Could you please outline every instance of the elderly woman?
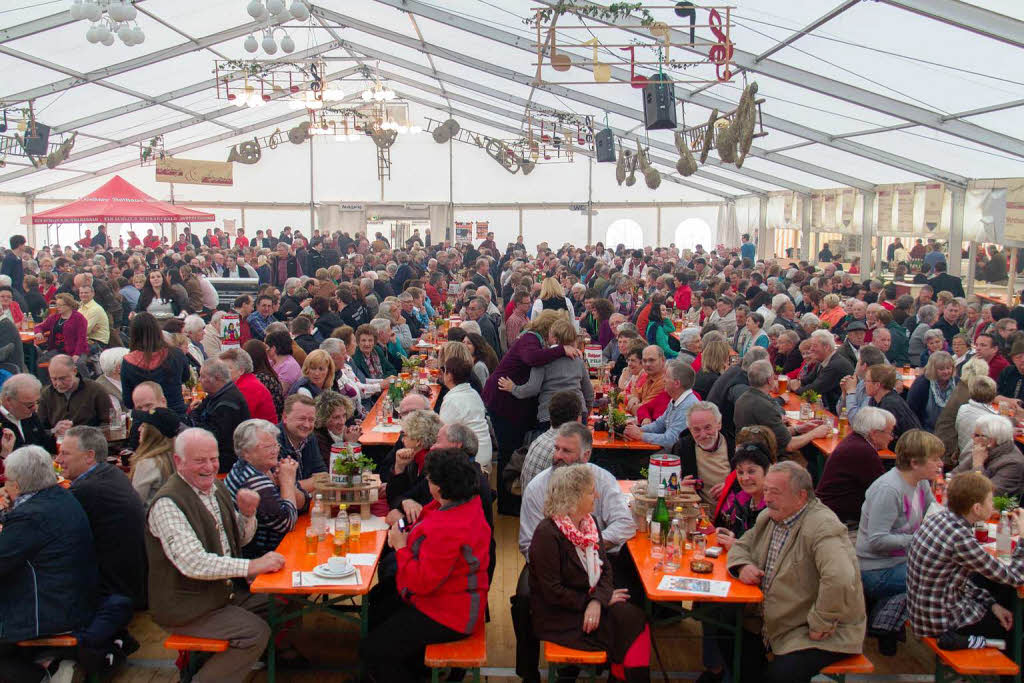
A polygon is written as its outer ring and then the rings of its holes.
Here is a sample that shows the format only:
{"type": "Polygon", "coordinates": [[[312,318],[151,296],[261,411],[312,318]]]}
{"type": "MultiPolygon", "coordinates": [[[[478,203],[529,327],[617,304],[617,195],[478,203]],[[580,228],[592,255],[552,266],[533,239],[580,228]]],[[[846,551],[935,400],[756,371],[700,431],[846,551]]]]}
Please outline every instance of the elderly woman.
{"type": "Polygon", "coordinates": [[[201,341],[200,343],[207,357],[215,357],[222,351],[221,336],[221,321],[225,314],[225,311],[215,311],[203,329],[201,341]]]}
{"type": "Polygon", "coordinates": [[[908,351],[912,367],[918,367],[924,363],[923,358],[928,350],[925,337],[928,332],[932,330],[932,326],[938,321],[939,315],[938,308],[932,304],[920,305],[917,314],[917,324],[910,335],[908,351]]]}
{"type": "Polygon", "coordinates": [[[217,357],[228,364],[231,380],[242,394],[249,408],[250,416],[268,421],[274,424],[278,422],[280,415],[277,411],[270,391],[254,373],[254,364],[250,355],[243,349],[235,347],[224,350],[217,357]]]}
{"type": "Polygon", "coordinates": [[[459,640],[483,627],[487,599],[490,532],[478,494],[478,471],[459,449],[440,449],[431,452],[425,461],[425,473],[433,500],[422,509],[415,524],[404,532],[397,524],[392,525],[388,534],[389,545],[394,548],[397,563],[396,590],[388,592],[373,610],[381,617],[360,645],[360,655],[375,680],[381,683],[403,683],[418,679],[422,666],[425,647],[430,644],[459,640]]]}
{"type": "Polygon", "coordinates": [[[126,347],[116,347],[107,349],[100,353],[99,362],[101,374],[96,381],[111,397],[115,401],[117,406],[123,409],[123,397],[121,381],[121,370],[124,357],[130,352],[126,347]]]}
{"type": "Polygon", "coordinates": [[[492,455],[492,444],[490,436],[490,428],[485,407],[480,395],[471,386],[472,367],[470,362],[454,355],[446,360],[440,375],[442,382],[448,390],[445,394],[438,412],[441,419],[445,424],[460,423],[470,428],[477,436],[479,443],[476,458],[482,469],[489,472],[492,455]]]}
{"type": "Polygon", "coordinates": [[[945,338],[942,331],[937,329],[931,329],[924,334],[925,349],[920,355],[918,364],[914,367],[924,367],[927,363],[932,354],[945,350],[946,344],[945,338]]]}
{"type": "Polygon", "coordinates": [[[997,384],[986,375],[975,377],[968,382],[969,400],[958,409],[955,421],[955,426],[960,456],[960,461],[970,458],[975,423],[980,417],[999,414],[991,405],[997,395],[997,384]]]}
{"type": "Polygon", "coordinates": [[[626,362],[626,366],[620,375],[617,385],[627,396],[636,388],[638,380],[643,373],[642,357],[642,353],[645,347],[644,342],[638,338],[634,338],[632,343],[622,355],[626,362]]]}
{"type": "Polygon", "coordinates": [[[566,310],[571,318],[575,318],[576,316],[573,305],[565,294],[564,290],[558,280],[551,277],[544,279],[541,285],[540,295],[537,298],[532,308],[530,318],[533,319],[543,310],[566,310]]]}
{"type": "Polygon", "coordinates": [[[906,592],[906,553],[913,535],[921,525],[929,505],[935,501],[930,482],[942,474],[942,458],[945,448],[937,436],[922,430],[910,430],[902,435],[895,446],[895,467],[880,476],[868,487],[860,516],[856,548],[866,600],[873,602],[906,592]]]}
{"type": "MultiPolygon", "coordinates": [[[[517,386],[509,377],[503,377],[498,380],[498,385],[501,390],[510,392],[519,399],[538,396],[537,418],[540,430],[546,431],[550,424],[549,405],[552,395],[559,391],[572,391],[579,396],[581,404],[585,406],[588,414],[594,402],[594,392],[588,369],[582,358],[562,357],[546,365],[531,368],[530,378],[525,384],[517,386]]],[[[573,344],[576,336],[575,328],[570,321],[563,319],[554,322],[550,328],[547,342],[549,346],[573,344]]]]}
{"type": "Polygon", "coordinates": [[[814,331],[821,328],[819,317],[813,313],[804,313],[799,320],[799,328],[803,333],[809,337],[814,331]]]}
{"type": "Polygon", "coordinates": [[[957,382],[954,374],[954,364],[952,356],[944,351],[936,351],[929,358],[925,366],[924,373],[916,378],[907,394],[907,404],[919,419],[924,430],[933,431],[939,416],[951,397],[957,382]]]}
{"type": "Polygon", "coordinates": [[[746,328],[749,333],[742,346],[738,351],[739,356],[741,359],[750,348],[757,346],[767,349],[770,344],[769,335],[763,330],[764,318],[760,313],[752,312],[747,315],[745,323],[746,328]]]}
{"type": "Polygon", "coordinates": [[[595,499],[595,477],[588,464],[576,464],[557,468],[551,474],[544,510],[545,519],[536,526],[529,549],[529,571],[530,603],[535,635],[538,639],[577,649],[607,652],[613,681],[649,681],[650,635],[645,616],[641,610],[628,602],[628,591],[613,588],[611,566],[599,531],[592,515],[595,499]]]}
{"type": "Polygon", "coordinates": [[[331,389],[334,383],[336,367],[329,353],[321,349],[317,349],[308,354],[302,366],[302,376],[290,388],[288,395],[298,393],[315,399],[322,391],[331,389]]]}
{"type": "Polygon", "coordinates": [[[896,424],[896,419],[888,410],[866,406],[858,409],[851,422],[851,433],[842,440],[827,459],[816,492],[817,497],[837,515],[838,519],[854,529],[860,519],[865,494],[872,482],[886,471],[878,452],[889,447],[896,424]]]}
{"type": "Polygon", "coordinates": [[[243,557],[253,559],[275,550],[286,534],[294,528],[299,512],[307,506],[309,497],[296,482],[299,462],[291,458],[279,459],[280,446],[278,440],[280,431],[273,423],[258,419],[248,419],[237,425],[233,435],[234,450],[238,457],[223,482],[232,496],[236,498],[240,489],[248,489],[258,494],[260,499],[256,514],[257,529],[251,541],[241,549],[243,557]]]}
{"type": "MultiPolygon", "coordinates": [[[[402,360],[408,356],[404,342],[400,339],[403,333],[402,326],[409,328],[404,321],[400,324],[388,319],[379,316],[368,323],[377,333],[377,345],[386,351],[390,362],[397,370],[402,368],[402,360]]],[[[409,333],[406,328],[405,334],[409,333]]]]}
{"type": "Polygon", "coordinates": [[[431,447],[437,440],[442,421],[438,415],[430,410],[416,410],[407,414],[402,420],[402,437],[403,447],[395,451],[393,462],[390,455],[385,458],[381,468],[381,481],[387,484],[386,493],[390,509],[398,509],[409,490],[423,477],[425,459],[431,447]]]}
{"type": "Polygon", "coordinates": [[[340,443],[357,441],[361,431],[360,426],[348,424],[355,414],[355,408],[352,400],[333,390],[325,390],[315,398],[316,410],[314,428],[314,436],[318,443],[320,455],[324,458],[325,464],[329,464],[329,458],[332,446],[340,443]]]}
{"type": "Polygon", "coordinates": [[[971,451],[962,451],[960,464],[955,468],[955,472],[977,471],[985,475],[992,483],[996,491],[996,495],[1009,496],[1017,496],[1024,487],[1024,457],[1015,444],[1013,425],[1009,419],[1000,415],[983,415],[974,422],[971,451]]]}
{"type": "Polygon", "coordinates": [[[182,423],[178,415],[166,408],[158,407],[147,412],[135,411],[134,420],[139,426],[139,444],[130,460],[130,474],[132,485],[145,505],[148,505],[158,491],[175,471],[173,456],[174,448],[174,439],[181,430],[182,423]]]}
{"type": "Polygon", "coordinates": [[[971,343],[967,334],[957,334],[953,336],[951,343],[951,355],[957,377],[960,377],[963,365],[975,355],[971,347],[971,343]]]}
{"type": "MultiPolygon", "coordinates": [[[[40,446],[25,446],[12,452],[5,461],[7,479],[0,497],[0,507],[6,510],[3,532],[0,536],[0,581],[5,588],[0,593],[0,610],[5,624],[0,639],[0,679],[14,681],[50,680],[50,673],[35,660],[39,654],[36,648],[18,648],[17,641],[70,632],[88,625],[92,619],[98,579],[97,564],[89,521],[84,511],[71,493],[58,485],[51,456],[40,446]]],[[[70,681],[74,667],[61,665],[59,676],[70,681]]]]}
{"type": "Polygon", "coordinates": [[[56,312],[34,327],[36,344],[43,347],[48,354],[65,354],[71,356],[77,361],[79,356],[88,354],[88,345],[86,335],[88,324],[85,317],[78,310],[79,305],[72,295],[65,293],[59,293],[54,298],[56,312]]]}
{"type": "Polygon", "coordinates": [[[414,342],[410,327],[403,317],[400,301],[395,297],[388,297],[379,307],[378,315],[373,319],[387,321],[395,337],[384,333],[384,327],[379,323],[370,322],[375,325],[378,332],[378,343],[387,345],[389,351],[403,358],[412,347],[414,342]]]}
{"type": "Polygon", "coordinates": [[[959,461],[959,445],[956,428],[956,419],[959,408],[967,403],[970,398],[969,382],[975,377],[988,375],[988,363],[980,357],[973,357],[960,368],[960,377],[939,416],[935,423],[934,432],[946,446],[945,466],[952,469],[959,461]]]}
{"type": "Polygon", "coordinates": [[[366,324],[359,327],[355,332],[357,348],[352,357],[352,362],[356,373],[367,380],[379,380],[398,374],[398,369],[393,365],[385,348],[378,343],[378,332],[373,326],[366,324]]]}

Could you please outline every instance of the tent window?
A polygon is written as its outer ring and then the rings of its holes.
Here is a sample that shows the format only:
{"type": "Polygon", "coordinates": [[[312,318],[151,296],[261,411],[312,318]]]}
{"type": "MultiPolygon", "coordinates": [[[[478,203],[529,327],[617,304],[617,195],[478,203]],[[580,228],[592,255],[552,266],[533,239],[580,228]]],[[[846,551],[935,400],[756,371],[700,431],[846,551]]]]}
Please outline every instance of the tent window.
{"type": "Polygon", "coordinates": [[[714,246],[711,227],[705,220],[698,218],[689,218],[682,221],[675,230],[674,241],[678,249],[693,249],[697,244],[701,244],[705,250],[711,250],[714,246]]]}
{"type": "Polygon", "coordinates": [[[619,219],[610,224],[607,230],[606,237],[604,244],[610,249],[614,249],[619,243],[623,244],[626,248],[635,249],[643,247],[644,236],[642,227],[634,220],[630,219],[619,219]]]}

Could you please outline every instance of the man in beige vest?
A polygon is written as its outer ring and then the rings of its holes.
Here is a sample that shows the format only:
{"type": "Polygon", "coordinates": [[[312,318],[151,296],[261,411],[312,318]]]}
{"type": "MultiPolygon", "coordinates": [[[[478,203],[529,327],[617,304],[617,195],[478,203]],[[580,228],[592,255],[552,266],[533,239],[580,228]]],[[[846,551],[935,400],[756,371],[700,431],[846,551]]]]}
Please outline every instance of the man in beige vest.
{"type": "Polygon", "coordinates": [[[149,564],[149,604],[154,621],[168,631],[182,635],[230,640],[229,650],[211,657],[192,678],[192,682],[242,682],[266,647],[271,631],[265,620],[253,612],[266,604],[266,597],[249,594],[245,580],[263,573],[279,571],[284,565],[284,558],[274,551],[253,559],[243,559],[241,549],[254,535],[257,524],[255,516],[259,495],[247,489],[239,489],[237,496],[237,513],[231,496],[217,476],[219,463],[217,438],[205,430],[193,427],[179,434],[175,441],[174,461],[177,471],[155,495],[148,516],[147,553],[149,564]]]}

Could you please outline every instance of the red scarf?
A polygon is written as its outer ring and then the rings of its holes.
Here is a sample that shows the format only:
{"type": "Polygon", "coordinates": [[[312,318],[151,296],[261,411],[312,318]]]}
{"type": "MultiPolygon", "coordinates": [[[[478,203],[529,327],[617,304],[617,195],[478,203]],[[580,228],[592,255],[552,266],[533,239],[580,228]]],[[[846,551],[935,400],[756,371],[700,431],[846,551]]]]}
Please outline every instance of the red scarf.
{"type": "Polygon", "coordinates": [[[575,526],[568,516],[553,517],[552,520],[564,536],[575,546],[584,551],[589,545],[596,549],[599,547],[599,536],[597,527],[592,515],[587,515],[582,520],[579,528],[575,526]]]}

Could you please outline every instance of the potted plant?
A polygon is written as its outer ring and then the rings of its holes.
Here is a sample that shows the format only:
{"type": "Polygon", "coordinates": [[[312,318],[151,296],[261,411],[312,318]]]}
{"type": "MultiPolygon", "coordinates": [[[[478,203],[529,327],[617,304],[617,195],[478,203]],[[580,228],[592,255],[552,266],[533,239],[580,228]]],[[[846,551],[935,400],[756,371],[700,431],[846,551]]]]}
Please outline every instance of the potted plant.
{"type": "Polygon", "coordinates": [[[624,400],[624,396],[622,390],[617,387],[612,387],[607,393],[610,408],[615,408],[621,404],[624,400]]]}
{"type": "Polygon", "coordinates": [[[608,427],[613,436],[619,437],[623,436],[627,421],[627,412],[616,408],[609,408],[608,417],[608,427]]]}
{"type": "Polygon", "coordinates": [[[410,382],[403,380],[396,380],[389,385],[387,391],[392,404],[396,408],[401,401],[413,386],[410,382]]]}
{"type": "Polygon", "coordinates": [[[403,370],[410,372],[414,371],[423,365],[423,358],[419,355],[415,356],[404,357],[402,360],[402,366],[403,370]]]}
{"type": "Polygon", "coordinates": [[[996,511],[1001,514],[1004,510],[1008,512],[1019,507],[1019,499],[1014,496],[993,496],[993,505],[996,511]]]}

